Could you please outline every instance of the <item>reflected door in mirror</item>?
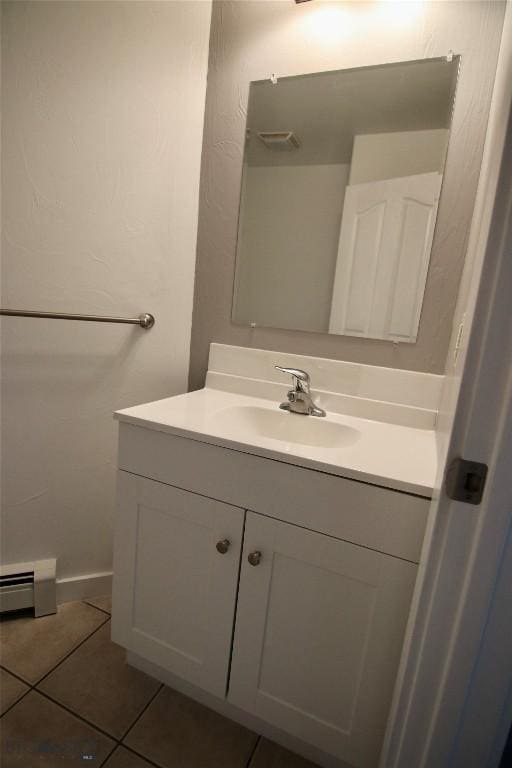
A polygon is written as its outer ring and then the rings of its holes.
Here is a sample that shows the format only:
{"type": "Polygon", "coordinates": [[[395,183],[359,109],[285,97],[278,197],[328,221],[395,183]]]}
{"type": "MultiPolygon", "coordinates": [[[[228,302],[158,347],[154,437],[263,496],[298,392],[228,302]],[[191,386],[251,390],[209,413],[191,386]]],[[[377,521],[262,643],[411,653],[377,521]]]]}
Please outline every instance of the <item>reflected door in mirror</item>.
{"type": "Polygon", "coordinates": [[[442,179],[442,175],[436,172],[350,185],[346,189],[330,316],[329,329],[332,333],[411,342],[416,340],[427,274],[442,179]]]}

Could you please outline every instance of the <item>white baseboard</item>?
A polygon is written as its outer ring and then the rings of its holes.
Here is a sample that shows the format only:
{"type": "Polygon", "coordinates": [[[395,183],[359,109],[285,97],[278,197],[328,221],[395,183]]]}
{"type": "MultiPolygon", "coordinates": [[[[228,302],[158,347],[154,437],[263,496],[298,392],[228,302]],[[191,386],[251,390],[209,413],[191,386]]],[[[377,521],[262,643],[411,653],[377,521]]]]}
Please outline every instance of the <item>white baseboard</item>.
{"type": "Polygon", "coordinates": [[[103,572],[99,573],[85,574],[80,576],[57,579],[56,586],[57,600],[57,604],[110,594],[112,590],[112,572],[103,572]]]}

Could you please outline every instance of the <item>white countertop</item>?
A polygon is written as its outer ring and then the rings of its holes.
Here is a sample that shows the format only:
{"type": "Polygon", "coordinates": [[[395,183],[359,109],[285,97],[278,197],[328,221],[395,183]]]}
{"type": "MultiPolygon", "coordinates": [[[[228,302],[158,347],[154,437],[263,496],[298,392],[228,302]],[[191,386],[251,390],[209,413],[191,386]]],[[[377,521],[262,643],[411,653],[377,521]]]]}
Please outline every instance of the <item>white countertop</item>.
{"type": "Polygon", "coordinates": [[[329,445],[310,445],[294,440],[289,442],[252,431],[245,418],[236,418],[236,414],[246,413],[239,408],[248,408],[255,414],[257,409],[281,413],[283,419],[301,420],[291,423],[294,433],[303,428],[319,434],[323,428],[309,421],[325,421],[316,417],[286,414],[278,409],[279,403],[267,399],[207,388],[201,390],[137,406],[116,412],[115,417],[120,421],[219,446],[389,488],[428,497],[432,496],[437,466],[435,435],[434,431],[328,412],[325,420],[333,426],[329,429],[334,433],[338,424],[348,437],[338,445],[335,440],[329,445]]]}

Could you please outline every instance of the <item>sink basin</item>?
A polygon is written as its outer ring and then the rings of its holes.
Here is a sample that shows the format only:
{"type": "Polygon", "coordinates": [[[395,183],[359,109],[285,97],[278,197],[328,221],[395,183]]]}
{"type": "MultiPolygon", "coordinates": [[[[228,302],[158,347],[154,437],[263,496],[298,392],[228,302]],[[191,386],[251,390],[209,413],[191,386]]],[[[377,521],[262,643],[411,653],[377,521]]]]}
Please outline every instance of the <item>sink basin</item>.
{"type": "Polygon", "coordinates": [[[222,428],[243,437],[256,436],[277,440],[283,443],[290,443],[313,447],[332,448],[349,445],[359,440],[360,434],[358,430],[323,418],[290,413],[285,411],[255,406],[242,405],[225,408],[211,414],[210,423],[213,428],[222,428]]]}
{"type": "Polygon", "coordinates": [[[436,470],[436,454],[435,433],[431,430],[408,427],[329,411],[325,418],[294,414],[279,409],[279,391],[273,400],[212,388],[204,389],[133,407],[116,413],[116,418],[125,423],[124,429],[140,427],[233,450],[251,454],[419,495],[431,496],[436,470]]]}

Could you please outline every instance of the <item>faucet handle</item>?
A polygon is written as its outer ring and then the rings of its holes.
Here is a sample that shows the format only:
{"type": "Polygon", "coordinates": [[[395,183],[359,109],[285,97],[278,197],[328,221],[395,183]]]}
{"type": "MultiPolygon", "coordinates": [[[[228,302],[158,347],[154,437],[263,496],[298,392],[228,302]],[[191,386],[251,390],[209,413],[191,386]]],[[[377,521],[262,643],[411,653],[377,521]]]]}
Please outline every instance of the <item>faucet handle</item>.
{"type": "Polygon", "coordinates": [[[293,378],[293,384],[296,389],[309,388],[310,381],[310,377],[308,373],[301,369],[292,368],[275,365],[274,367],[279,370],[287,374],[290,374],[293,378]]]}

